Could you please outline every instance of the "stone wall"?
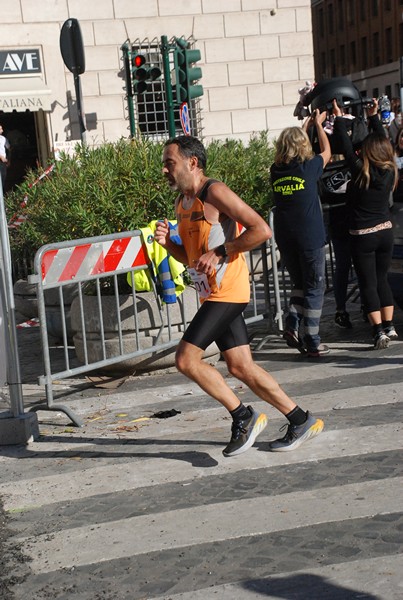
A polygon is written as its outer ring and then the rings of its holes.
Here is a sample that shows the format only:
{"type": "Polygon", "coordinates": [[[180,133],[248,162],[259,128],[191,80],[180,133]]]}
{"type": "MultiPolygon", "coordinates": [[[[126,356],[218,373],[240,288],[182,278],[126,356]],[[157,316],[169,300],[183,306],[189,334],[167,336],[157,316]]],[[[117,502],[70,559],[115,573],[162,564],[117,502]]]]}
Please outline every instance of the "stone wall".
{"type": "Polygon", "coordinates": [[[53,102],[49,129],[54,140],[66,141],[66,127],[74,115],[68,115],[68,95],[75,96],[73,75],[64,67],[59,48],[60,29],[64,21],[71,17],[77,18],[81,26],[86,51],[86,71],[81,77],[84,109],[91,126],[87,136],[87,143],[101,143],[106,140],[112,141],[129,135],[125,98],[120,46],[127,39],[159,39],[160,35],[194,37],[202,54],[203,85],[205,93],[201,100],[205,141],[230,137],[247,141],[253,132],[268,129],[271,137],[276,137],[283,127],[297,123],[292,114],[298,98],[297,89],[308,79],[314,77],[310,0],[174,0],[148,0],[144,2],[129,0],[54,0],[3,0],[0,30],[0,49],[41,47],[45,80],[52,93],[53,102]]]}

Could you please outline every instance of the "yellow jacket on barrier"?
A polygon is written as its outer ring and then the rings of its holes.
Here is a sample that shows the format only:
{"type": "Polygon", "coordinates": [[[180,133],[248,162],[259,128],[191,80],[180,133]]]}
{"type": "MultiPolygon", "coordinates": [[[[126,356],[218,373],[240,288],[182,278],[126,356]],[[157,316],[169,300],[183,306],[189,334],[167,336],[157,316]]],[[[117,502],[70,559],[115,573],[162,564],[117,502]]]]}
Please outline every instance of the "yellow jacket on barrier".
{"type": "MultiPolygon", "coordinates": [[[[177,298],[185,289],[182,274],[185,270],[185,266],[169,255],[165,249],[154,240],[154,233],[158,220],[149,222],[148,226],[140,229],[142,234],[143,242],[149,261],[149,269],[140,270],[133,272],[135,288],[136,291],[152,291],[152,281],[156,285],[157,291],[164,303],[175,303],[177,298]]],[[[176,221],[169,222],[171,240],[175,243],[181,245],[181,241],[179,236],[176,232],[176,221]]],[[[127,279],[130,286],[132,280],[131,273],[128,273],[127,279]]]]}

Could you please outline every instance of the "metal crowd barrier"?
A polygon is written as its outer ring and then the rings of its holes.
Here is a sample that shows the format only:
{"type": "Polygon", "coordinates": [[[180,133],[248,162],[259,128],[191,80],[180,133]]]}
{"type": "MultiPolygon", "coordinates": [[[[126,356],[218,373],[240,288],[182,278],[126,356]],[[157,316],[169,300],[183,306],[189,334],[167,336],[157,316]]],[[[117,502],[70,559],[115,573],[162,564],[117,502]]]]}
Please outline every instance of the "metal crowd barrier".
{"type": "MultiPolygon", "coordinates": [[[[34,262],[34,275],[29,277],[29,282],[37,285],[38,313],[41,333],[44,373],[39,379],[39,383],[45,386],[46,404],[35,405],[31,410],[55,410],[63,412],[78,426],[82,425],[81,421],[68,406],[53,399],[53,382],[109,367],[122,361],[150,355],[173,348],[178,342],[178,332],[184,331],[188,322],[188,301],[179,296],[177,304],[162,304],[153,283],[153,292],[159,320],[154,325],[156,330],[152,345],[145,347],[145,339],[140,335],[138,305],[142,293],[135,291],[134,275],[137,270],[147,268],[148,260],[145,254],[140,230],[122,233],[45,245],[37,252],[34,262]],[[62,336],[59,352],[63,353],[63,368],[53,368],[48,324],[50,315],[45,299],[49,293],[57,294],[62,336]],[[125,306],[125,311],[133,316],[135,346],[134,350],[127,349],[125,335],[120,316],[119,291],[120,277],[129,275],[132,281],[130,308],[125,306]],[[75,367],[72,363],[77,362],[69,337],[69,311],[66,307],[66,297],[73,292],[79,305],[79,320],[81,324],[82,350],[81,364],[75,367]],[[106,317],[104,310],[105,296],[101,293],[106,280],[110,283],[113,298],[111,311],[116,311],[118,345],[114,355],[110,357],[107,347],[108,340],[104,325],[106,317]],[[94,358],[89,350],[86,323],[88,319],[97,321],[97,343],[100,348],[101,357],[94,358]],[[83,299],[89,286],[93,288],[94,299],[90,313],[83,299]],[[179,325],[172,326],[171,311],[177,311],[179,303],[180,317],[179,325]]],[[[248,261],[250,269],[251,301],[245,312],[246,324],[266,320],[269,327],[277,326],[281,328],[280,289],[277,270],[278,255],[273,241],[249,253],[248,261]]]]}

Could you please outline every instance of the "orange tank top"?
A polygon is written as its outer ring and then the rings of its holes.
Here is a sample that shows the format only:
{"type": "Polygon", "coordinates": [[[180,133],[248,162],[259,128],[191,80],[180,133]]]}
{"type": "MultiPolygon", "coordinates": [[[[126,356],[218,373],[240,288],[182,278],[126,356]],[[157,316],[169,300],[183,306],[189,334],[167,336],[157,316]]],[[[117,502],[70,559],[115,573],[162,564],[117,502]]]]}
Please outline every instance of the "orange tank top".
{"type": "Polygon", "coordinates": [[[210,179],[206,183],[189,209],[183,207],[183,198],[178,199],[177,210],[178,231],[187,254],[189,264],[188,271],[202,300],[238,303],[247,303],[250,299],[250,292],[249,273],[245,258],[243,253],[236,254],[220,259],[213,274],[209,276],[195,272],[192,266],[204,253],[220,245],[233,240],[239,235],[238,224],[229,217],[218,223],[210,223],[206,218],[204,212],[204,203],[209,187],[217,181],[210,179]]]}

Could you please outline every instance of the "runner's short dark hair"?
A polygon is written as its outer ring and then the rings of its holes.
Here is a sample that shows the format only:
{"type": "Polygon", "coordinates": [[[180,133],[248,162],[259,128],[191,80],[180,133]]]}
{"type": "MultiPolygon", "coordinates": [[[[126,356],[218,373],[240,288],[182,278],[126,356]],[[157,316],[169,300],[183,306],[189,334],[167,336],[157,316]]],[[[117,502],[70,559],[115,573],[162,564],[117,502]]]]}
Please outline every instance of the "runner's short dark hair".
{"type": "Polygon", "coordinates": [[[196,137],[183,135],[178,137],[172,138],[166,141],[165,146],[168,146],[174,144],[178,146],[180,154],[185,157],[190,158],[194,155],[198,160],[198,166],[204,171],[206,167],[207,162],[207,158],[205,149],[203,144],[196,137]]]}

